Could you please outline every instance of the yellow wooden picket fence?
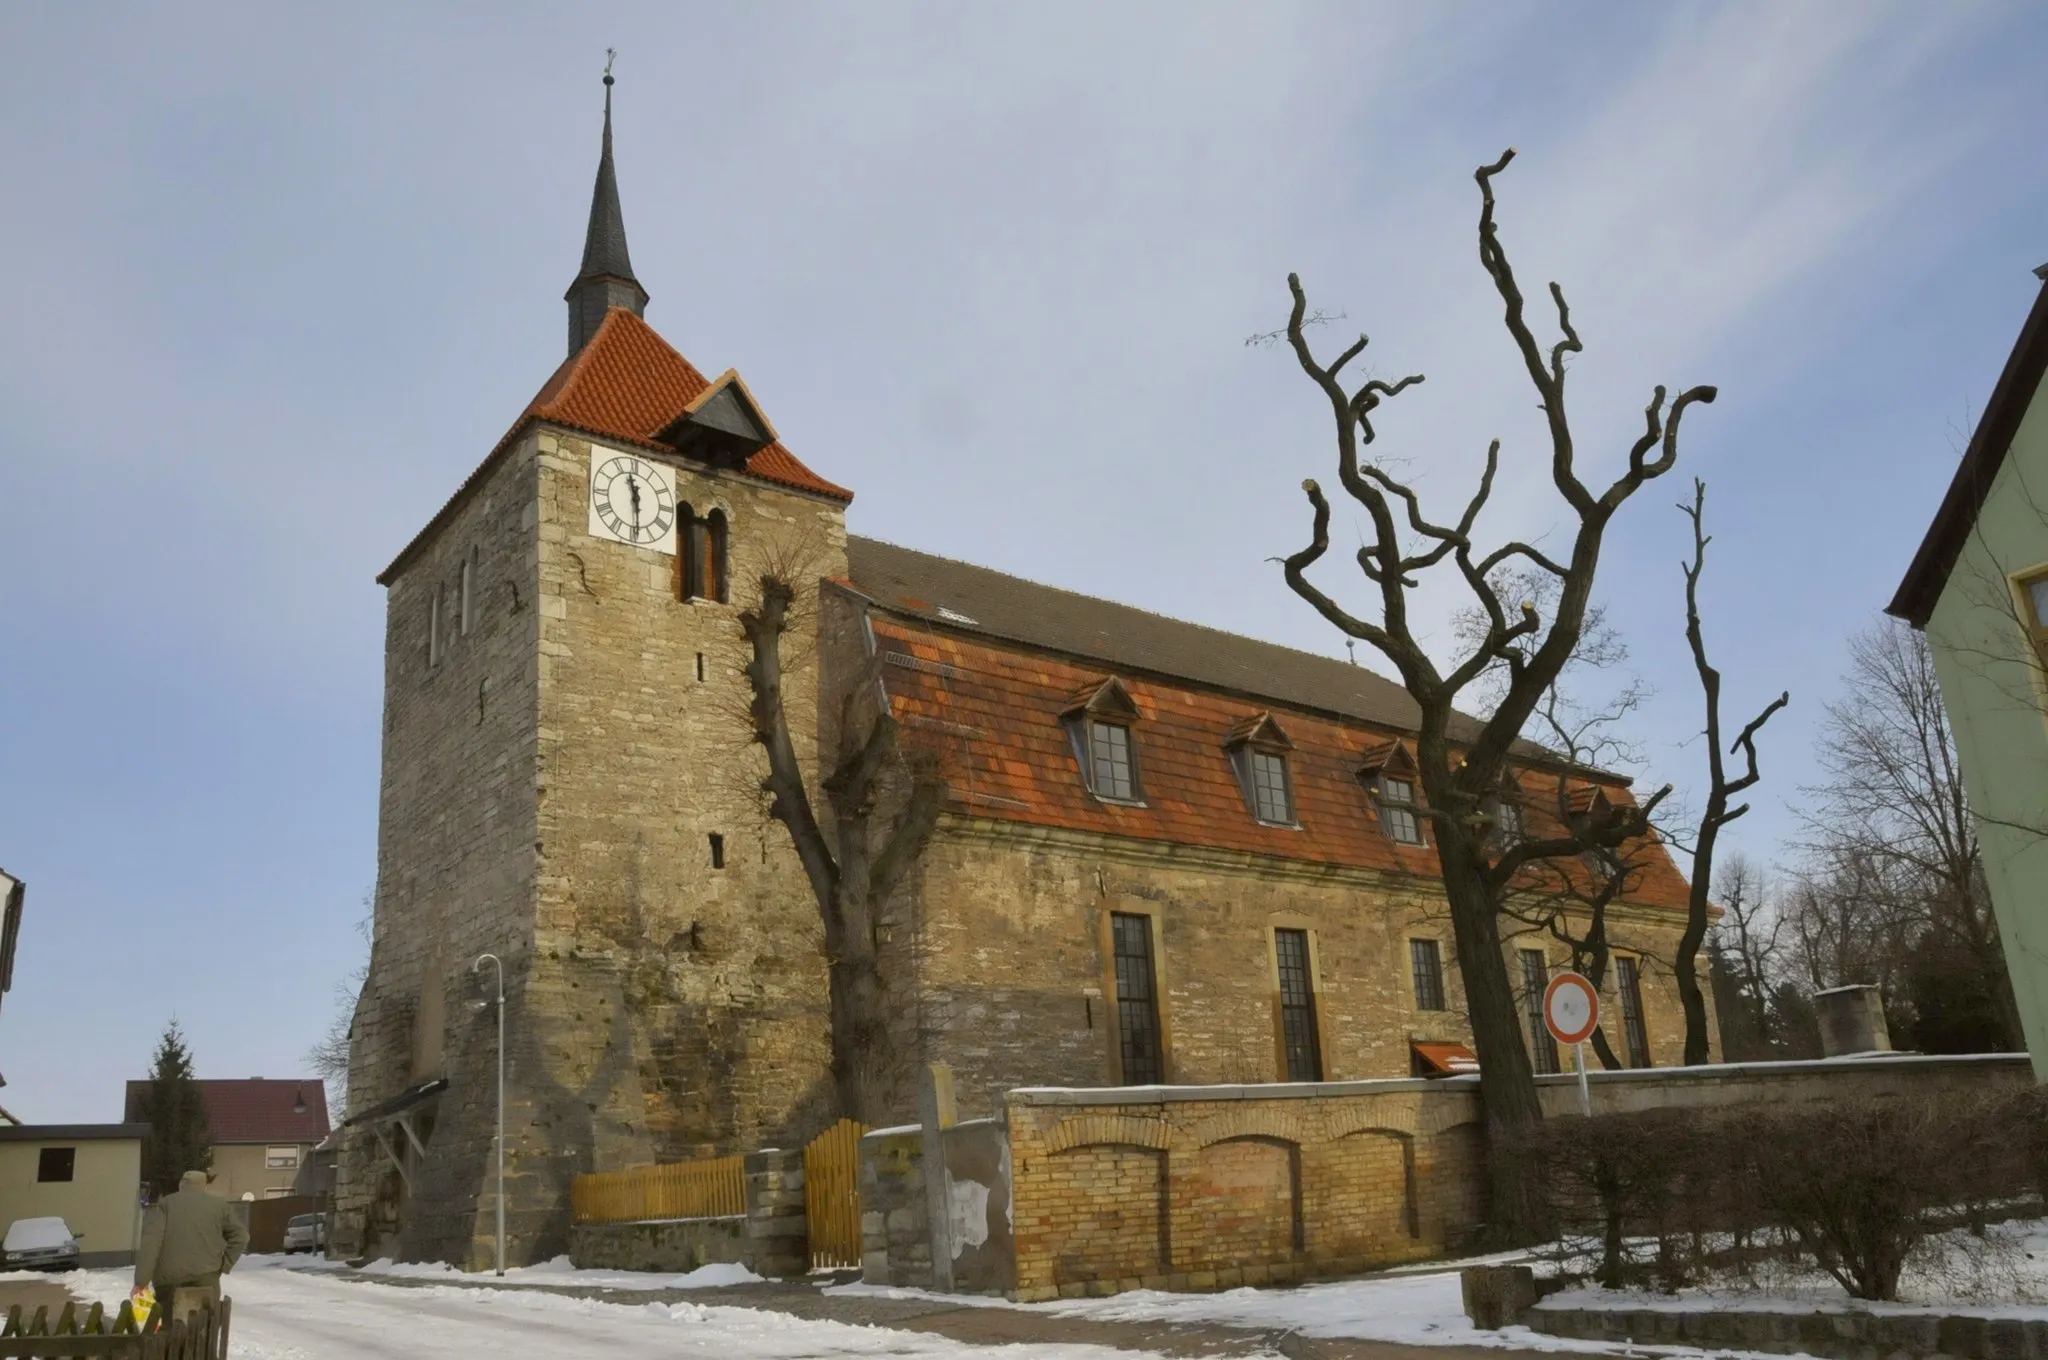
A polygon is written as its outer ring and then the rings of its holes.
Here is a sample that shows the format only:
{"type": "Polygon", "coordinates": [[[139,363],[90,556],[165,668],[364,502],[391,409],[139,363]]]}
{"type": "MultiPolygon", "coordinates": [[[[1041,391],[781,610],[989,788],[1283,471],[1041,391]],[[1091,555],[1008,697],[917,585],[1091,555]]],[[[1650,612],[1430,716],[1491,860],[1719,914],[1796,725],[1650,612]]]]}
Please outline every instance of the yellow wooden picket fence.
{"type": "Polygon", "coordinates": [[[813,1267],[847,1267],[861,1264],[862,1242],[858,1176],[858,1146],[867,1127],[850,1119],[843,1119],[810,1142],[804,1150],[804,1186],[810,1250],[813,1267]]]}
{"type": "Polygon", "coordinates": [[[571,1189],[572,1213],[577,1223],[601,1223],[741,1215],[746,1212],[743,1157],[733,1156],[575,1176],[571,1189]]]}

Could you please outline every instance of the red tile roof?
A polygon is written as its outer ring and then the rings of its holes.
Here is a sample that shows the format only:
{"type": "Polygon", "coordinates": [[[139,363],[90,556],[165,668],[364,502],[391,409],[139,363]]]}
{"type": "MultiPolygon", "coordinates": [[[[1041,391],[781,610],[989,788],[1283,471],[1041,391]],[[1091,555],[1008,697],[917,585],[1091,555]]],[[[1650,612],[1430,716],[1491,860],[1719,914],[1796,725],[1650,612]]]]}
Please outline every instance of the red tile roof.
{"type": "MultiPolygon", "coordinates": [[[[206,1111],[214,1144],[318,1144],[330,1131],[323,1081],[316,1079],[273,1079],[251,1078],[238,1080],[201,1080],[197,1082],[206,1111]],[[292,1106],[303,1099],[304,1113],[295,1113],[292,1106]]],[[[132,1080],[126,1083],[124,1120],[141,1122],[150,1082],[132,1080]]]]}
{"type": "MultiPolygon", "coordinates": [[[[377,578],[384,584],[453,513],[487,472],[533,422],[545,422],[618,443],[659,451],[668,450],[656,437],[712,386],[712,381],[662,338],[642,317],[622,308],[612,308],[588,343],[554,372],[488,456],[428,524],[377,578]]],[[[749,456],[743,471],[762,480],[848,503],[854,493],[815,474],[778,441],[749,456]]]]}
{"type": "MultiPolygon", "coordinates": [[[[1394,733],[1304,709],[1273,713],[1286,732],[1298,827],[1263,825],[1249,813],[1226,747],[1272,706],[1244,697],[1153,676],[1121,676],[1139,712],[1132,732],[1144,807],[1105,803],[1090,796],[1083,783],[1063,720],[1077,694],[1104,683],[1114,671],[1016,643],[937,628],[928,622],[878,612],[871,616],[885,683],[904,728],[904,742],[938,754],[958,812],[984,817],[1345,866],[1437,876],[1435,850],[1396,842],[1380,828],[1377,809],[1357,776],[1369,753],[1383,753],[1394,733]]],[[[1636,876],[1625,896],[1634,903],[1682,908],[1687,885],[1662,845],[1635,847],[1636,876]]],[[[1527,830],[1537,836],[1556,823],[1557,774],[1531,769],[1521,773],[1527,830]]],[[[1603,788],[1617,805],[1633,801],[1618,781],[1603,788]]],[[[1579,878],[1576,864],[1550,868],[1579,878]]]]}

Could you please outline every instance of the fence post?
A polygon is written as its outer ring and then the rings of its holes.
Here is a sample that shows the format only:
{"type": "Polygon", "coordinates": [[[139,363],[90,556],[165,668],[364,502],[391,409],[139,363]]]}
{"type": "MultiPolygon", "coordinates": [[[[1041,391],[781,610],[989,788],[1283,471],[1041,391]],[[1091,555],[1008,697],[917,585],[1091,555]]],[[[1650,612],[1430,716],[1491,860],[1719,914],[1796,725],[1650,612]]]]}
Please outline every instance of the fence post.
{"type": "Polygon", "coordinates": [[[946,1163],[943,1130],[956,1122],[952,1072],[947,1064],[930,1064],[921,1075],[918,1104],[923,1146],[923,1169],[927,1203],[929,1245],[931,1261],[931,1288],[942,1293],[954,1290],[951,1232],[951,1187],[946,1163]]]}

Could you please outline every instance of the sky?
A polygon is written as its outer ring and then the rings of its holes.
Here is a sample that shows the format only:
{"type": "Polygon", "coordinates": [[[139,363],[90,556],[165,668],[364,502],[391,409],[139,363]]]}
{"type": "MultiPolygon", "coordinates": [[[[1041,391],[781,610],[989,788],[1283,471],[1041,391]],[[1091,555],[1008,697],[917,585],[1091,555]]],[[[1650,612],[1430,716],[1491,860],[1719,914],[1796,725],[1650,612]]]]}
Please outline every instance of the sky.
{"type": "MultiPolygon", "coordinates": [[[[852,531],[1337,657],[1343,639],[1285,588],[1276,560],[1307,541],[1306,476],[1335,486],[1329,411],[1285,350],[1245,342],[1284,323],[1290,270],[1335,320],[1315,333],[1326,354],[1369,332],[1358,373],[1428,378],[1381,410],[1378,447],[1445,519],[1462,507],[1492,437],[1504,446],[1484,538],[1569,543],[1538,412],[1476,253],[1477,166],[1519,149],[1498,183],[1502,237],[1532,299],[1561,282],[1583,339],[1568,402],[1587,480],[1616,475],[1654,385],[1718,384],[1720,400],[1687,415],[1678,470],[1635,496],[1609,531],[1599,593],[1654,698],[1632,720],[1645,786],[1702,784],[1699,695],[1682,629],[1690,477],[1710,482],[1705,623],[1732,725],[1789,689],[1762,743],[1765,779],[1725,846],[1789,864],[1825,703],[1838,699],[1848,637],[1879,618],[1933,512],[2048,262],[2048,193],[2037,135],[2048,119],[2048,11],[2012,4],[906,4],[0,6],[0,247],[9,290],[0,375],[0,864],[29,883],[15,986],[0,1008],[0,1103],[27,1120],[109,1120],[174,1015],[205,1077],[293,1076],[330,1020],[374,880],[383,611],[376,575],[476,465],[559,361],[598,145],[604,50],[616,47],[617,174],[650,322],[706,371],[737,367],[798,456],[855,492],[852,531]]],[[[1365,607],[1348,548],[1364,519],[1340,503],[1322,584],[1365,607]]],[[[1433,644],[1449,655],[1455,588],[1422,591],[1433,644]]]]}

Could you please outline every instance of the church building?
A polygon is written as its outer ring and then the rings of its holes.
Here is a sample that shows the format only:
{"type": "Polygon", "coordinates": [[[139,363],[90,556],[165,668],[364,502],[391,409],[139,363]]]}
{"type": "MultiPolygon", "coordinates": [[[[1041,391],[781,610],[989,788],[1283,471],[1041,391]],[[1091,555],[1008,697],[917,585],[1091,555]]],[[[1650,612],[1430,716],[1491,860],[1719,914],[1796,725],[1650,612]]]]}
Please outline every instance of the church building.
{"type": "MultiPolygon", "coordinates": [[[[613,158],[609,75],[602,146],[581,266],[567,292],[567,355],[473,471],[377,578],[388,591],[379,846],[371,969],[357,1007],[333,1238],[339,1252],[483,1263],[492,1243],[498,1016],[493,955],[504,979],[507,1222],[515,1264],[565,1251],[574,1174],[801,1143],[837,1119],[821,914],[787,829],[768,814],[740,621],[768,571],[800,580],[799,621],[785,647],[784,708],[815,799],[820,740],[854,704],[889,705],[905,749],[942,769],[947,792],[935,834],[891,897],[878,931],[901,1061],[952,1065],[963,1115],[995,1113],[1011,1087],[1346,1081],[1470,1069],[1459,969],[1411,754],[1417,711],[1404,689],[1369,670],[848,533],[852,492],[796,456],[738,372],[701,369],[658,335],[629,253],[613,158]]],[[[1683,922],[1686,885],[1662,846],[1645,845],[1609,918],[1608,1036],[1625,1063],[1679,1062],[1684,1024],[1668,961],[1683,922]]],[[[1627,801],[1627,784],[1527,748],[1494,813],[1507,833],[1555,821],[1558,806],[1627,801]]],[[[1532,1004],[1567,948],[1534,929],[1508,939],[1510,973],[1532,1004]]],[[[1558,1071],[1561,1057],[1532,1018],[1529,1043],[1537,1070],[1558,1071]]],[[[803,442],[829,474],[830,431],[803,442]]],[[[891,1118],[913,1117],[908,1081],[891,1118]]]]}

